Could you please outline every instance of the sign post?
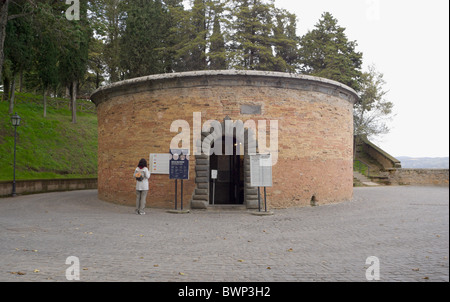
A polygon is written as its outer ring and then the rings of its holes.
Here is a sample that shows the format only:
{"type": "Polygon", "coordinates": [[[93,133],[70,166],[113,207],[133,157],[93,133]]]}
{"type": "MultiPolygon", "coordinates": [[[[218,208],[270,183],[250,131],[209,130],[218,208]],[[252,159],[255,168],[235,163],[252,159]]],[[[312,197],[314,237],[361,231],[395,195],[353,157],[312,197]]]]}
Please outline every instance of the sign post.
{"type": "Polygon", "coordinates": [[[267,187],[264,187],[264,193],[265,207],[265,212],[267,212],[267,187]]]}
{"type": "Polygon", "coordinates": [[[190,211],[184,211],[183,204],[183,180],[189,180],[189,149],[171,149],[169,155],[169,171],[170,179],[175,181],[175,213],[187,213],[190,211]],[[181,211],[178,211],[178,204],[177,200],[178,190],[178,180],[181,180],[181,211]]]}
{"type": "Polygon", "coordinates": [[[178,185],[177,187],[178,183],[178,181],[179,180],[175,179],[175,210],[179,209],[178,208],[177,201],[178,191],[177,189],[178,185]]]}
{"type": "Polygon", "coordinates": [[[213,181],[213,195],[212,204],[215,205],[215,193],[216,181],[218,177],[218,170],[212,170],[211,173],[211,177],[213,181]]]}

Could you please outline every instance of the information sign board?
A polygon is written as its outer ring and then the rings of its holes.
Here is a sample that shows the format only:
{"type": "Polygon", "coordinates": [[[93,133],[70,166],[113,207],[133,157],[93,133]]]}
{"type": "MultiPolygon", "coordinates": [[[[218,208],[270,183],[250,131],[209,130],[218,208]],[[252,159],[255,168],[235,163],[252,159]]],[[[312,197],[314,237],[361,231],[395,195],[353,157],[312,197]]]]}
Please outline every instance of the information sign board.
{"type": "Polygon", "coordinates": [[[258,154],[256,155],[251,155],[250,157],[251,187],[272,187],[273,185],[272,156],[269,154],[258,154]]]}
{"type": "Polygon", "coordinates": [[[170,158],[170,154],[150,154],[150,172],[153,174],[162,174],[169,175],[170,173],[169,164],[170,158]]]}
{"type": "Polygon", "coordinates": [[[169,170],[170,179],[177,180],[189,180],[189,149],[171,149],[169,156],[169,170]]]}

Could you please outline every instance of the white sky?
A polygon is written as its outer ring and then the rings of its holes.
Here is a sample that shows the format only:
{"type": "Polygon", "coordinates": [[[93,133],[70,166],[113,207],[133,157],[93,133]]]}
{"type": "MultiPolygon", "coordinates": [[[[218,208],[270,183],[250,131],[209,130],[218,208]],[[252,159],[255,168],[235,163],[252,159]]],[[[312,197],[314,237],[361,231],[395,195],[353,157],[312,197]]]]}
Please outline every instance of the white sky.
{"type": "Polygon", "coordinates": [[[364,69],[374,63],[378,71],[384,74],[384,78],[387,83],[385,87],[389,92],[385,98],[394,103],[396,116],[390,125],[392,129],[390,134],[375,138],[373,142],[394,156],[429,157],[449,157],[449,0],[307,0],[275,0],[276,7],[287,9],[297,15],[299,36],[314,28],[324,11],[329,11],[338,21],[339,25],[346,28],[347,37],[358,42],[358,50],[364,53],[364,69]]]}

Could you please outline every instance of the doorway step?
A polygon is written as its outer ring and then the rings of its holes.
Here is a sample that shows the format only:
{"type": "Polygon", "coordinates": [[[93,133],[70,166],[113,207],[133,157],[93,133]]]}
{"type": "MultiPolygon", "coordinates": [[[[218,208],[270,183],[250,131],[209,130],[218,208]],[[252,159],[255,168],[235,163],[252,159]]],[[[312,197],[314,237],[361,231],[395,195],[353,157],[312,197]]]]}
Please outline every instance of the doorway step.
{"type": "Polygon", "coordinates": [[[208,211],[218,211],[222,212],[229,211],[247,211],[247,207],[244,205],[209,205],[207,208],[208,211]]]}

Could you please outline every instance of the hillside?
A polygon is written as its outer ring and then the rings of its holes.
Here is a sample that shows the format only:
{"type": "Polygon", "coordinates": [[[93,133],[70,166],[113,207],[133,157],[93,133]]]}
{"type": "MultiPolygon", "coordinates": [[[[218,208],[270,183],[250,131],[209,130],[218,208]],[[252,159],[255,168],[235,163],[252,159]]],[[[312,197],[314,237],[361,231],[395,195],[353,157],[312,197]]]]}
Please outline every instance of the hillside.
{"type": "Polygon", "coordinates": [[[402,163],[402,167],[408,169],[449,169],[449,158],[447,157],[438,158],[424,157],[416,158],[418,157],[404,157],[400,156],[402,157],[397,157],[402,163]]]}
{"type": "MultiPolygon", "coordinates": [[[[17,180],[32,179],[96,177],[97,173],[97,114],[78,112],[78,124],[71,124],[71,111],[67,109],[56,109],[51,107],[47,109],[47,118],[43,118],[43,106],[34,102],[19,101],[14,110],[22,117],[22,124],[18,128],[16,176],[17,180]]],[[[12,180],[13,173],[14,127],[11,125],[7,102],[0,102],[0,180],[12,180]]]]}

